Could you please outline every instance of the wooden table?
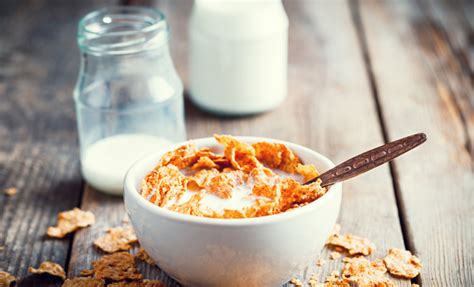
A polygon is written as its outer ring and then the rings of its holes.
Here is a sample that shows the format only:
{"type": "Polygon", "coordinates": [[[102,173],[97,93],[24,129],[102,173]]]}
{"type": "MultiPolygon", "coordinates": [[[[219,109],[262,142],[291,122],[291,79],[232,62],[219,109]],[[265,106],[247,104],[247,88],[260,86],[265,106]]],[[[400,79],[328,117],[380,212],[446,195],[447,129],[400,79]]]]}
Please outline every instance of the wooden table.
{"type": "MultiPolygon", "coordinates": [[[[344,231],[370,238],[378,248],[372,258],[383,257],[389,247],[407,248],[420,257],[424,265],[421,275],[412,281],[427,286],[474,286],[474,175],[474,103],[473,82],[474,50],[473,46],[474,4],[467,1],[309,1],[284,1],[290,21],[289,41],[288,98],[278,109],[261,115],[243,118],[219,118],[205,113],[186,102],[187,131],[190,138],[208,136],[217,133],[264,136],[295,142],[324,153],[337,162],[377,145],[416,132],[425,132],[429,139],[425,145],[392,163],[344,184],[344,195],[339,221],[344,231]]],[[[14,196],[0,195],[0,262],[0,268],[21,278],[19,286],[58,286],[62,282],[48,277],[28,276],[27,268],[48,259],[63,265],[70,276],[76,275],[101,255],[90,244],[106,227],[120,225],[124,214],[122,199],[105,195],[90,189],[80,176],[76,125],[72,93],[78,70],[79,54],[75,39],[77,20],[85,13],[115,1],[21,1],[7,0],[0,3],[0,188],[17,187],[18,193],[14,196]],[[95,212],[97,223],[62,240],[46,238],[46,227],[55,224],[57,213],[77,206],[95,212]]],[[[156,6],[164,11],[172,28],[171,49],[176,67],[185,84],[189,83],[187,63],[187,23],[192,1],[155,1],[156,6]]],[[[176,284],[159,270],[146,265],[139,265],[147,278],[161,278],[172,287],[176,284]]],[[[330,261],[324,267],[315,269],[320,279],[341,265],[340,261],[330,261]]],[[[409,286],[408,281],[399,281],[400,286],[409,286]]],[[[328,258],[328,251],[323,251],[322,258],[328,258]]]]}

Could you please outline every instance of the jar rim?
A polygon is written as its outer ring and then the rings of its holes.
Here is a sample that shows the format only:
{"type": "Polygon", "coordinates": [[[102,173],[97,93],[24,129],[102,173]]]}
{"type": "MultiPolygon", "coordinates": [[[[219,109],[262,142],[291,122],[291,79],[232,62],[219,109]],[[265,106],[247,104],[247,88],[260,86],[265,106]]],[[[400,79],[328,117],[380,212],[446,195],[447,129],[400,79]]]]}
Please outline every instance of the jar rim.
{"type": "Polygon", "coordinates": [[[77,40],[80,49],[85,52],[107,54],[128,54],[150,49],[167,42],[169,29],[167,24],[165,15],[159,10],[154,8],[135,6],[112,6],[93,11],[81,18],[78,24],[78,31],[77,40]]]}

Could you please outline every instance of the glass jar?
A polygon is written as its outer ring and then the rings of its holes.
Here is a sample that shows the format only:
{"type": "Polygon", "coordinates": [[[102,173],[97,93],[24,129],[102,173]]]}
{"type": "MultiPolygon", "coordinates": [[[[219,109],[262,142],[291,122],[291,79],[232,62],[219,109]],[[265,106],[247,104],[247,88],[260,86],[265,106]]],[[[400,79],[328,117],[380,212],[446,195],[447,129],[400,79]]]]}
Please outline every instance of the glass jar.
{"type": "Polygon", "coordinates": [[[183,104],[183,85],[175,70],[169,51],[168,42],[169,30],[164,15],[158,10],[135,7],[115,7],[99,10],[88,14],[79,22],[78,35],[78,43],[82,56],[80,72],[74,91],[74,95],[80,144],[82,173],[87,182],[99,190],[110,193],[121,194],[123,178],[131,164],[146,153],[159,150],[172,142],[182,141],[186,139],[183,104]]]}

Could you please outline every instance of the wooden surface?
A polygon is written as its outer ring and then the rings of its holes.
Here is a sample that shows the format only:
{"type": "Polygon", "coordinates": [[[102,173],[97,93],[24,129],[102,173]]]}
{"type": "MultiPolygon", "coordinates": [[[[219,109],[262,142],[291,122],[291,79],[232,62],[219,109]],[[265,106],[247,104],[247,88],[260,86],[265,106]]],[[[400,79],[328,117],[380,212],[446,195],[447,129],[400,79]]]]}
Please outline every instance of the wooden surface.
{"type": "MultiPolygon", "coordinates": [[[[344,184],[344,195],[339,221],[344,231],[370,238],[378,248],[372,258],[382,257],[389,247],[407,248],[418,254],[424,265],[421,276],[412,281],[426,286],[474,286],[474,243],[474,143],[473,38],[474,6],[466,1],[284,1],[290,21],[289,44],[288,97],[284,104],[272,112],[245,118],[219,118],[205,113],[186,102],[187,131],[190,139],[218,133],[272,137],[299,143],[321,152],[337,162],[388,141],[416,132],[424,132],[429,136],[426,144],[394,162],[344,184]]],[[[124,212],[121,198],[104,195],[88,187],[81,179],[72,91],[79,65],[79,55],[75,41],[76,21],[86,12],[116,1],[65,1],[59,2],[6,0],[0,3],[0,188],[18,187],[18,194],[10,198],[0,193],[0,255],[0,268],[22,278],[18,286],[60,286],[60,281],[47,277],[27,276],[27,268],[50,259],[64,266],[70,276],[76,275],[100,255],[90,243],[108,227],[122,224],[124,212]],[[75,206],[90,210],[96,214],[98,223],[62,240],[52,240],[44,236],[47,226],[54,224],[58,212],[75,206]]],[[[188,82],[187,61],[187,20],[191,11],[192,1],[178,0],[152,2],[166,14],[172,30],[171,49],[175,65],[186,86],[188,82]]],[[[340,260],[330,261],[322,268],[311,267],[303,274],[294,274],[303,278],[316,271],[320,280],[342,264],[340,260]]],[[[161,271],[141,263],[139,268],[147,278],[160,278],[170,286],[177,285],[161,271]]],[[[409,286],[409,280],[397,280],[399,286],[409,286]]],[[[328,259],[328,251],[324,250],[320,258],[328,259]]]]}

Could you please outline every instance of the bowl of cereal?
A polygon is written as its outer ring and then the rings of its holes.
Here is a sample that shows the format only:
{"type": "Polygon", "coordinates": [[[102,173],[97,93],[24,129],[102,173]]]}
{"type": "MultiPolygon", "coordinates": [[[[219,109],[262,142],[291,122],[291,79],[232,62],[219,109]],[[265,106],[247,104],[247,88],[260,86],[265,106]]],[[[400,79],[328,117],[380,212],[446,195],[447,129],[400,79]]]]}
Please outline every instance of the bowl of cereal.
{"type": "Polygon", "coordinates": [[[292,143],[267,138],[215,135],[214,138],[201,138],[179,144],[141,159],[132,166],[125,179],[124,190],[125,207],[141,245],[155,261],[161,269],[185,286],[280,286],[316,260],[337,219],[341,201],[341,184],[337,183],[327,189],[320,186],[320,182],[303,184],[308,180],[318,176],[318,170],[325,171],[335,166],[324,156],[308,148],[292,143]]]}

